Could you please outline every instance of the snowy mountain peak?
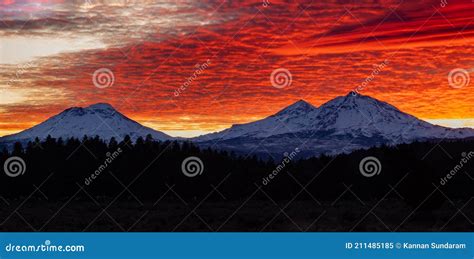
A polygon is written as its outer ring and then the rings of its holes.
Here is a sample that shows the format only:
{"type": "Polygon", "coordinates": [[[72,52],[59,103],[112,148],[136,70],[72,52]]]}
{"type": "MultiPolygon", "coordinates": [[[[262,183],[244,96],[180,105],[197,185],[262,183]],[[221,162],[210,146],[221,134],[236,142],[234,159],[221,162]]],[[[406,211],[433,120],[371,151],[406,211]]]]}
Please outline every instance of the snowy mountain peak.
{"type": "Polygon", "coordinates": [[[282,115],[301,115],[307,113],[313,112],[317,110],[318,109],[311,104],[303,100],[300,100],[288,106],[277,113],[276,112],[275,116],[282,115]]]}
{"type": "Polygon", "coordinates": [[[210,139],[231,139],[247,137],[248,138],[259,138],[282,134],[297,132],[308,128],[308,124],[312,124],[318,115],[318,108],[303,100],[299,100],[276,113],[263,119],[249,123],[232,125],[232,127],[223,131],[202,136],[195,138],[196,141],[206,141],[210,139]]]}
{"type": "Polygon", "coordinates": [[[80,107],[75,107],[69,108],[62,112],[61,114],[71,116],[83,116],[87,114],[101,114],[111,116],[119,112],[111,105],[106,103],[98,103],[85,107],[86,108],[80,107]]]}
{"type": "Polygon", "coordinates": [[[378,135],[390,136],[402,134],[404,129],[411,125],[415,126],[427,127],[429,124],[418,119],[408,114],[402,112],[395,107],[387,103],[368,96],[351,93],[345,96],[340,96],[326,103],[321,106],[318,118],[319,122],[319,129],[335,131],[338,134],[362,134],[367,137],[372,137],[378,135]]]}
{"type": "Polygon", "coordinates": [[[156,140],[168,140],[173,138],[163,133],[144,126],[130,119],[119,112],[112,106],[106,103],[97,103],[84,108],[80,107],[75,107],[67,109],[62,112],[31,128],[18,133],[0,138],[0,142],[9,142],[18,141],[23,142],[31,140],[37,137],[43,139],[49,135],[55,138],[61,138],[65,139],[73,137],[76,138],[81,138],[85,135],[90,136],[98,136],[104,140],[108,140],[113,137],[120,140],[128,135],[135,141],[139,136],[144,137],[149,134],[156,140]]]}
{"type": "Polygon", "coordinates": [[[298,101],[275,114],[261,120],[235,126],[223,131],[199,137],[195,140],[203,145],[210,143],[214,145],[218,142],[221,147],[236,151],[281,154],[292,148],[298,147],[305,155],[334,154],[385,144],[390,145],[420,140],[450,138],[452,139],[459,138],[474,137],[474,129],[452,129],[433,125],[401,111],[394,106],[366,95],[354,94],[352,92],[346,95],[337,97],[325,103],[318,108],[302,100],[298,101]]]}
{"type": "Polygon", "coordinates": [[[285,108],[285,109],[298,108],[313,108],[315,107],[311,104],[302,99],[299,100],[285,108]]]}
{"type": "Polygon", "coordinates": [[[331,106],[339,106],[343,105],[346,108],[354,108],[357,106],[361,107],[374,105],[378,106],[389,107],[399,110],[389,104],[385,102],[376,99],[372,97],[360,94],[356,94],[350,93],[344,96],[339,96],[327,102],[320,107],[324,107],[331,106]]]}
{"type": "Polygon", "coordinates": [[[85,108],[85,109],[100,110],[112,110],[116,111],[115,110],[112,105],[111,105],[107,103],[97,103],[92,105],[91,105],[85,108]]]}

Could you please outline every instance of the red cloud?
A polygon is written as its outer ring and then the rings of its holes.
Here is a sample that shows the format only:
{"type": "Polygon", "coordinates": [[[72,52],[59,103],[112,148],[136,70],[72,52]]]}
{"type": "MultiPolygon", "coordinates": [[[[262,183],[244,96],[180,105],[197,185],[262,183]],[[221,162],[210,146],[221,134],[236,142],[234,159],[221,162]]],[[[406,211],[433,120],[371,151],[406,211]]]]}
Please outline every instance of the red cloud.
{"type": "MultiPolygon", "coordinates": [[[[461,118],[474,117],[474,112],[471,108],[474,98],[473,91],[468,88],[456,89],[448,87],[447,76],[450,70],[458,67],[473,68],[474,64],[472,41],[474,37],[474,25],[471,14],[474,6],[470,1],[449,1],[443,8],[438,1],[407,2],[389,1],[362,1],[351,4],[341,4],[337,1],[290,3],[272,1],[266,6],[260,1],[206,3],[200,8],[180,10],[187,15],[209,16],[208,22],[198,25],[187,23],[175,30],[158,30],[144,38],[130,38],[126,45],[44,59],[40,68],[24,76],[32,78],[21,87],[40,89],[54,88],[63,90],[63,99],[52,105],[29,106],[24,104],[12,105],[0,120],[7,121],[27,113],[30,115],[19,120],[19,129],[27,121],[35,123],[65,107],[107,101],[132,117],[152,124],[159,129],[211,130],[264,117],[299,99],[304,99],[318,105],[338,95],[343,95],[357,87],[372,73],[374,66],[388,60],[388,64],[361,92],[390,102],[405,111],[424,118],[461,118]],[[92,75],[95,70],[105,67],[113,71],[115,78],[114,86],[104,89],[96,88],[92,83],[92,75]],[[269,76],[276,68],[287,68],[292,74],[292,84],[282,89],[272,87],[269,76]],[[197,68],[209,60],[209,65],[194,78],[197,68]],[[176,89],[184,89],[176,96],[176,89]]],[[[107,26],[98,22],[94,30],[108,35],[107,26]]],[[[87,24],[79,24],[81,33],[87,32],[87,24]]],[[[110,25],[114,20],[103,21],[110,25]]]]}

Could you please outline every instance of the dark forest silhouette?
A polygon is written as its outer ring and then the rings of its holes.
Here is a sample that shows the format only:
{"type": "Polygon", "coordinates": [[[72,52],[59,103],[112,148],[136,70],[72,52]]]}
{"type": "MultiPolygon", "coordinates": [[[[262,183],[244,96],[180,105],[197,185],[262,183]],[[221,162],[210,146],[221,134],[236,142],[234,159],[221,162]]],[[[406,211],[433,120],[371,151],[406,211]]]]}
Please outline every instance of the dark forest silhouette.
{"type": "MultiPolygon", "coordinates": [[[[385,196],[393,187],[409,211],[416,208],[417,212],[429,214],[449,202],[444,194],[450,199],[468,201],[473,195],[472,180],[469,175],[474,167],[474,159],[467,161],[459,172],[441,185],[441,180],[461,162],[474,148],[474,140],[443,141],[441,149],[436,142],[418,142],[393,146],[383,146],[335,156],[323,156],[305,159],[295,157],[272,179],[264,184],[264,180],[280,165],[280,161],[261,159],[254,155],[244,156],[208,148],[203,149],[189,142],[158,142],[149,136],[132,142],[129,137],[119,142],[114,139],[106,142],[96,137],[85,137],[81,140],[75,139],[62,140],[49,137],[43,141],[38,140],[28,143],[24,148],[18,142],[10,152],[5,149],[0,153],[0,161],[2,165],[10,156],[19,156],[26,162],[27,168],[25,174],[12,178],[2,173],[0,177],[0,195],[7,199],[21,199],[29,196],[37,185],[48,179],[41,188],[42,195],[35,193],[35,198],[40,200],[47,196],[48,202],[64,201],[72,197],[81,185],[92,197],[107,197],[111,199],[124,190],[124,184],[139,200],[152,202],[157,200],[173,186],[173,190],[187,202],[197,202],[201,200],[221,202],[225,196],[225,202],[242,201],[253,194],[260,186],[264,192],[258,192],[252,199],[268,201],[268,196],[277,202],[290,200],[294,198],[299,201],[310,201],[314,198],[320,201],[331,202],[341,198],[345,200],[375,201],[386,198],[385,196]],[[368,155],[378,158],[383,166],[380,174],[369,178],[363,176],[359,171],[359,162],[368,155]],[[199,157],[203,161],[204,169],[202,174],[191,178],[184,175],[181,170],[183,160],[191,156],[199,157]],[[89,178],[109,157],[114,157],[95,179],[89,178]],[[357,197],[348,194],[347,186],[357,197]],[[443,194],[438,191],[432,193],[437,187],[443,194]],[[219,193],[212,190],[216,187],[219,193]],[[304,185],[305,191],[301,191],[304,185]]],[[[118,198],[118,202],[132,199],[128,192],[118,198]]],[[[90,200],[85,193],[80,193],[74,200],[90,200]]],[[[255,218],[261,212],[255,211],[255,218]]]]}
{"type": "Polygon", "coordinates": [[[436,142],[418,142],[390,147],[384,146],[331,157],[327,156],[305,159],[294,158],[270,181],[263,186],[262,181],[279,165],[281,161],[263,160],[251,155],[245,156],[214,150],[209,148],[203,149],[189,142],[157,142],[149,136],[145,139],[140,138],[133,144],[128,136],[121,142],[112,139],[107,143],[97,137],[93,138],[85,137],[81,140],[71,139],[66,140],[50,138],[40,141],[30,142],[24,149],[18,142],[11,153],[4,149],[0,154],[2,164],[9,156],[19,156],[27,163],[27,170],[24,175],[14,178],[2,174],[0,183],[1,195],[5,197],[17,197],[30,194],[32,184],[39,184],[49,175],[54,173],[44,190],[48,197],[60,199],[71,195],[77,184],[85,185],[85,180],[101,166],[109,156],[115,152],[116,156],[98,177],[86,185],[90,193],[100,196],[113,195],[124,188],[108,175],[109,171],[127,186],[133,180],[130,190],[145,199],[152,199],[168,189],[165,185],[176,185],[176,189],[183,197],[198,198],[208,194],[210,184],[215,186],[228,176],[219,189],[229,198],[245,198],[254,190],[256,183],[264,188],[276,199],[286,199],[297,193],[301,188],[291,177],[295,177],[303,186],[312,181],[307,188],[314,196],[330,200],[336,197],[344,190],[343,184],[352,185],[355,192],[363,198],[378,198],[386,193],[388,184],[395,185],[402,177],[406,176],[399,185],[399,192],[406,194],[415,204],[431,192],[434,183],[452,197],[471,197],[473,193],[472,182],[467,179],[465,173],[471,172],[474,167],[474,161],[466,163],[463,168],[444,185],[440,185],[440,180],[460,162],[462,153],[467,154],[474,149],[474,141],[455,141],[443,143],[444,152],[438,148],[434,148],[436,142]],[[205,166],[203,174],[192,178],[186,177],[181,170],[181,161],[190,156],[200,157],[205,166]],[[366,156],[378,157],[382,165],[382,173],[370,178],[362,176],[359,171],[359,162],[366,156]],[[122,153],[116,154],[119,147],[122,153]]]}

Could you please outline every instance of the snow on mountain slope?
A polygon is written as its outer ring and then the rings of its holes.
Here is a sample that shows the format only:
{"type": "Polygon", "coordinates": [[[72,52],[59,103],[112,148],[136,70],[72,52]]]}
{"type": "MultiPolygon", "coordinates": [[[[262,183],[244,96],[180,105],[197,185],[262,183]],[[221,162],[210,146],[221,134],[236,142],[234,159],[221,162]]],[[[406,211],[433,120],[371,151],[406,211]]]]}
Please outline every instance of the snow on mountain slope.
{"type": "Polygon", "coordinates": [[[338,97],[322,105],[317,119],[318,123],[316,130],[333,131],[335,135],[349,134],[355,136],[361,134],[367,137],[371,137],[377,135],[381,135],[388,138],[396,140],[413,140],[423,138],[462,138],[474,135],[474,130],[470,129],[452,129],[431,124],[399,110],[395,107],[389,104],[364,95],[355,95],[349,94],[345,96],[338,97]]]}
{"type": "Polygon", "coordinates": [[[0,138],[0,142],[6,143],[16,141],[24,142],[32,140],[36,137],[43,139],[50,135],[55,138],[61,137],[64,139],[72,137],[81,139],[84,135],[91,136],[99,136],[101,139],[108,140],[114,136],[117,140],[123,139],[127,134],[134,140],[140,136],[144,137],[150,133],[155,140],[167,140],[172,138],[163,133],[144,126],[128,118],[117,111],[110,104],[99,103],[84,108],[76,107],[70,108],[29,129],[23,131],[19,133],[0,138]]]}
{"type": "Polygon", "coordinates": [[[213,146],[240,152],[250,152],[266,154],[282,153],[297,147],[301,150],[302,154],[315,155],[324,153],[333,154],[349,152],[356,149],[367,148],[384,144],[391,145],[411,142],[417,140],[440,139],[446,138],[451,139],[465,138],[474,136],[474,130],[466,128],[460,129],[453,129],[431,124],[401,111],[389,104],[364,95],[354,95],[350,92],[348,95],[335,98],[317,108],[303,101],[291,105],[276,114],[259,121],[234,126],[223,131],[202,136],[193,139],[202,146],[213,146]]]}
{"type": "Polygon", "coordinates": [[[269,136],[301,131],[303,128],[308,129],[316,120],[319,110],[312,105],[302,100],[300,100],[277,113],[261,120],[244,124],[238,124],[234,125],[230,128],[217,133],[213,133],[195,138],[194,141],[204,141],[217,139],[224,140],[232,139],[241,137],[256,138],[264,138],[269,136]]]}
{"type": "MultiPolygon", "coordinates": [[[[460,139],[474,136],[474,129],[465,128],[461,129],[453,129],[431,124],[401,111],[389,104],[367,96],[349,94],[331,100],[317,108],[306,102],[301,100],[264,119],[244,124],[234,125],[230,128],[222,131],[190,139],[200,146],[231,150],[240,153],[249,153],[265,155],[283,154],[298,147],[300,156],[346,153],[358,149],[363,149],[384,144],[391,145],[411,142],[416,140],[449,139],[460,139]]],[[[165,140],[176,139],[165,134],[143,126],[119,113],[111,106],[107,104],[96,104],[85,108],[70,108],[38,125],[16,134],[0,138],[0,145],[10,145],[17,141],[26,142],[37,137],[43,139],[50,135],[55,138],[67,138],[72,137],[81,138],[85,135],[94,136],[107,140],[113,137],[120,140],[128,134],[133,140],[151,134],[155,140],[165,140]]]]}

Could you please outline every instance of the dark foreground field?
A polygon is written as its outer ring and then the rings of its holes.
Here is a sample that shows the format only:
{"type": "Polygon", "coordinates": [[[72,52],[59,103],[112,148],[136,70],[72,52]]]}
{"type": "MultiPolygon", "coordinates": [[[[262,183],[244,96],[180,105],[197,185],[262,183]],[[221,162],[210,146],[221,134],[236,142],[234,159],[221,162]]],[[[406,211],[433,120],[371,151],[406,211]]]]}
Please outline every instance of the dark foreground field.
{"type": "Polygon", "coordinates": [[[0,174],[0,231],[474,231],[474,176],[474,140],[441,142],[432,141],[373,148],[335,156],[303,157],[297,152],[290,150],[284,159],[262,159],[252,155],[244,156],[219,150],[202,149],[189,143],[159,142],[151,140],[139,140],[134,144],[124,141],[118,143],[112,140],[108,144],[96,138],[72,139],[66,141],[49,138],[42,143],[29,143],[25,149],[18,144],[12,152],[0,151],[0,164],[16,159],[23,163],[21,174],[13,175],[5,173],[0,174]],[[193,167],[185,167],[190,158],[194,160],[193,167]]]}
{"type": "Polygon", "coordinates": [[[269,201],[251,199],[228,202],[224,200],[203,203],[172,200],[164,198],[156,203],[148,202],[141,204],[136,200],[111,202],[111,200],[79,201],[48,202],[36,200],[21,205],[20,201],[10,201],[8,206],[4,206],[0,213],[3,223],[0,227],[0,231],[159,231],[306,231],[463,231],[474,231],[474,226],[470,220],[474,215],[474,201],[446,201],[437,209],[431,212],[417,210],[406,205],[398,199],[388,199],[381,201],[364,202],[355,200],[350,201],[344,198],[352,195],[349,189],[341,198],[333,202],[299,201],[285,201],[278,204],[269,201]]]}

